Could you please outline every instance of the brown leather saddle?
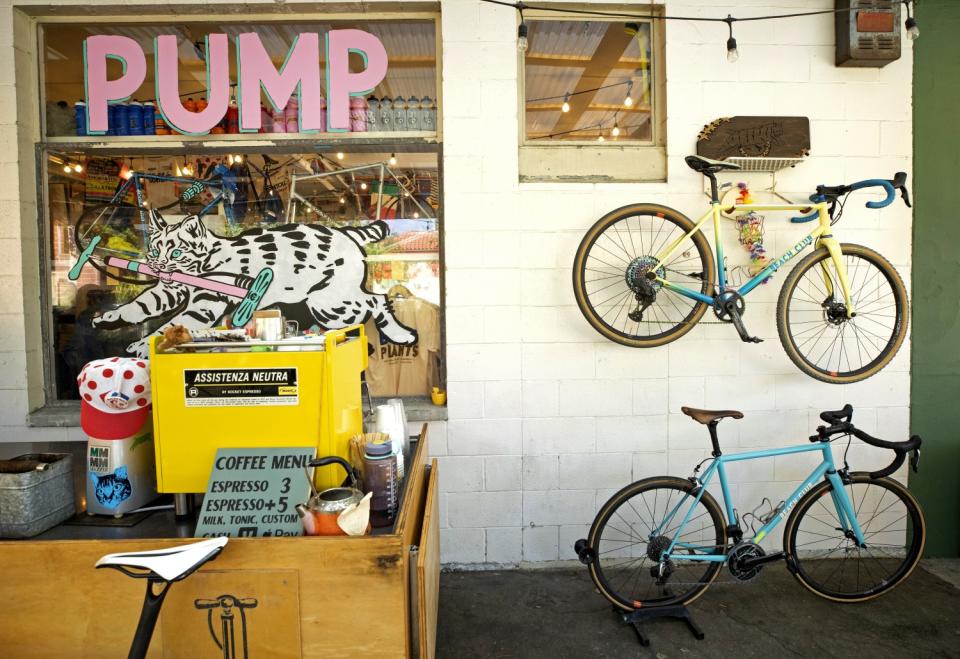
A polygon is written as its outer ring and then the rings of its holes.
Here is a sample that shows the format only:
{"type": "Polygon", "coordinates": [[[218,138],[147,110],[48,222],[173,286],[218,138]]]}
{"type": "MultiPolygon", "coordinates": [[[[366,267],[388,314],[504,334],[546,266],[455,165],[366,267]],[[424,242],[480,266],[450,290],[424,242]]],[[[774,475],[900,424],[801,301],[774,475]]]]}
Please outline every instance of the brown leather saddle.
{"type": "Polygon", "coordinates": [[[680,411],[702,424],[708,424],[723,418],[728,418],[740,419],[744,416],[742,412],[734,410],[704,410],[683,406],[680,411]]]}

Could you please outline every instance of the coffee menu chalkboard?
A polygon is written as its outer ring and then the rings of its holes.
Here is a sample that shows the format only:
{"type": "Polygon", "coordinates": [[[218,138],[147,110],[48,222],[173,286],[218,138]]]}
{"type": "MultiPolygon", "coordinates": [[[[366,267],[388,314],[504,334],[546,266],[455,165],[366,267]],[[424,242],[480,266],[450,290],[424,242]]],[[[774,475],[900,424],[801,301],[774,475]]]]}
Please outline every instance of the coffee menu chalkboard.
{"type": "Polygon", "coordinates": [[[302,525],[294,506],[308,500],[309,484],[304,470],[315,455],[315,447],[295,447],[291,448],[218,448],[205,496],[199,514],[195,537],[266,537],[302,535],[302,525]]]}

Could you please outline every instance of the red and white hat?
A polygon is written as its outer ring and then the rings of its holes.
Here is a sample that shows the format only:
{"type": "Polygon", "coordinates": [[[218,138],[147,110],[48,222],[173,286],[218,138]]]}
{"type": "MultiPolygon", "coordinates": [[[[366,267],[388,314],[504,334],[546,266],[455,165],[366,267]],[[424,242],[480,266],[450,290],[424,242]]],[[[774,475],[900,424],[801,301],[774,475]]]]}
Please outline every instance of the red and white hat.
{"type": "Polygon", "coordinates": [[[148,362],[140,359],[115,357],[90,362],[85,365],[77,379],[81,400],[81,425],[85,434],[101,439],[121,439],[135,435],[144,424],[150,412],[151,397],[149,367],[148,362]]]}

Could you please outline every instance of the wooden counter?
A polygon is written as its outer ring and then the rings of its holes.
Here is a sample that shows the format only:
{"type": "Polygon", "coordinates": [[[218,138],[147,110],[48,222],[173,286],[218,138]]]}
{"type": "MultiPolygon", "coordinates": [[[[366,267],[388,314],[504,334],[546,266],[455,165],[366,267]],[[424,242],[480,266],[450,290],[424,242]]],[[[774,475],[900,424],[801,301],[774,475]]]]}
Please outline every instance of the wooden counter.
{"type": "MultiPolygon", "coordinates": [[[[218,644],[227,625],[233,629],[237,659],[268,657],[434,657],[439,575],[438,471],[435,460],[429,465],[427,429],[424,425],[393,534],[355,537],[232,538],[222,554],[196,573],[170,587],[151,646],[150,657],[212,659],[225,657],[218,644]],[[226,594],[245,602],[246,608],[206,608],[226,594]]],[[[112,570],[94,570],[95,561],[104,554],[184,545],[185,540],[155,539],[151,540],[61,540],[0,542],[0,654],[12,657],[76,657],[105,658],[126,656],[139,616],[145,584],[112,570]]]]}

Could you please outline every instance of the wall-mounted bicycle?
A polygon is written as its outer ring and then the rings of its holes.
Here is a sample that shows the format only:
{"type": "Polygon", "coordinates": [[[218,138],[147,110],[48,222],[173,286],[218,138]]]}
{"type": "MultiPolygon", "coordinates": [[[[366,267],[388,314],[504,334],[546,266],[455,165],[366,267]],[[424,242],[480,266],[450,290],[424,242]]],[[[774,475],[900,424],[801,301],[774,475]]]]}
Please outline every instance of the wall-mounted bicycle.
{"type": "Polygon", "coordinates": [[[818,186],[808,205],[778,204],[744,204],[721,209],[716,172],[739,169],[738,165],[688,155],[686,163],[711,181],[711,208],[696,222],[666,206],[642,203],[625,206],[606,214],[586,233],[577,251],[572,274],[576,301],[589,323],[606,338],[629,347],[656,347],[675,340],[690,331],[710,307],[720,321],[732,323],[744,342],[760,342],[744,327],[745,296],[811,244],[816,249],[793,268],[782,286],[776,313],[778,333],[789,358],[805,373],[822,381],[839,384],[859,381],[874,375],[894,358],[906,335],[908,324],[908,294],[895,268],[878,253],[860,245],[838,242],[830,227],[841,217],[847,193],[874,186],[886,191],[886,199],[866,202],[867,208],[876,209],[891,205],[899,188],[905,203],[910,206],[905,173],[899,173],[891,180],[872,179],[841,186],[818,186]],[[738,288],[728,287],[721,238],[721,214],[752,211],[799,211],[809,214],[790,220],[797,223],[818,220],[817,227],[738,288]],[[716,257],[712,252],[702,229],[712,217],[716,257]]]}

